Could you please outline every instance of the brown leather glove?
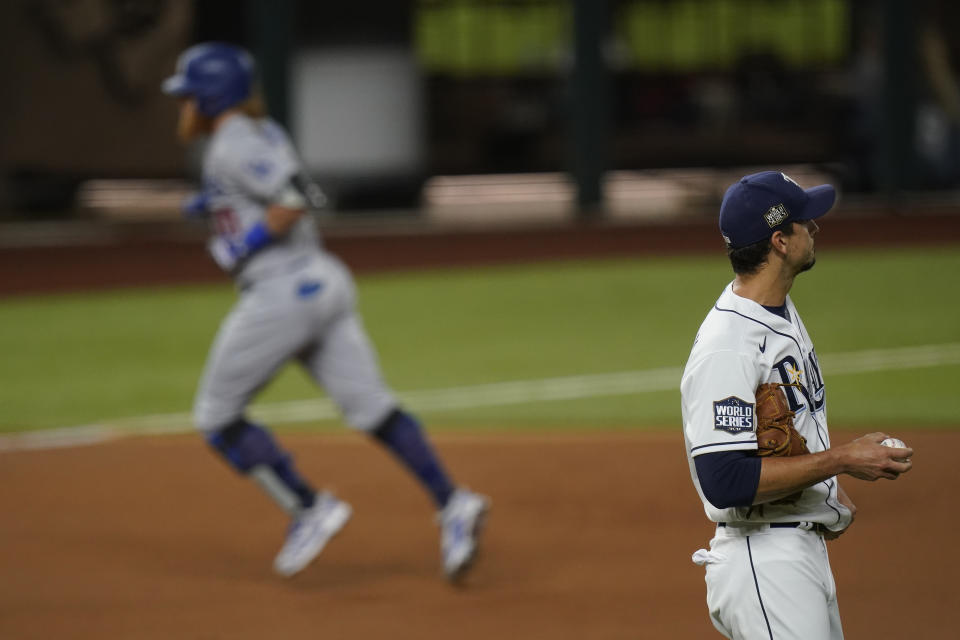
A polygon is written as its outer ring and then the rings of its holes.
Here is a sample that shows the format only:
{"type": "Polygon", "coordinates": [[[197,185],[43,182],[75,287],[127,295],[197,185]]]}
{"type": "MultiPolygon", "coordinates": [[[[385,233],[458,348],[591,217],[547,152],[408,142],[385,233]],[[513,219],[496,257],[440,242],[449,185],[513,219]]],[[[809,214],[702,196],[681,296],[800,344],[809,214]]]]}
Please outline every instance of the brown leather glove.
{"type": "Polygon", "coordinates": [[[805,438],[796,431],[793,424],[794,412],[790,410],[785,394],[780,387],[787,386],[777,383],[763,383],[756,389],[756,432],[759,456],[780,456],[784,457],[800,455],[809,453],[805,438]]]}
{"type": "MultiPolygon", "coordinates": [[[[775,383],[763,383],[756,389],[756,417],[757,423],[756,432],[758,447],[757,455],[762,456],[786,457],[807,454],[806,440],[795,428],[793,424],[794,412],[790,410],[785,394],[781,387],[786,385],[775,383]]],[[[783,498],[770,503],[775,505],[784,504],[792,504],[799,500],[803,491],[802,490],[783,498]]]]}

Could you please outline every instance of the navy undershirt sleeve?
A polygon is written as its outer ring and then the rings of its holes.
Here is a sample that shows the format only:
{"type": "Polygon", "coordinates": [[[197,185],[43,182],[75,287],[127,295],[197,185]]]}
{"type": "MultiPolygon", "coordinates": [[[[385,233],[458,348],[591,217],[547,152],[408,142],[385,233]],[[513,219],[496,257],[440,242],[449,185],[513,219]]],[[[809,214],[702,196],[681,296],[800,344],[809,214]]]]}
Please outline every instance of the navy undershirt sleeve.
{"type": "Polygon", "coordinates": [[[700,485],[704,495],[713,506],[719,509],[751,506],[755,497],[759,483],[762,461],[751,451],[724,451],[726,452],[706,453],[695,457],[694,461],[700,485]]]}

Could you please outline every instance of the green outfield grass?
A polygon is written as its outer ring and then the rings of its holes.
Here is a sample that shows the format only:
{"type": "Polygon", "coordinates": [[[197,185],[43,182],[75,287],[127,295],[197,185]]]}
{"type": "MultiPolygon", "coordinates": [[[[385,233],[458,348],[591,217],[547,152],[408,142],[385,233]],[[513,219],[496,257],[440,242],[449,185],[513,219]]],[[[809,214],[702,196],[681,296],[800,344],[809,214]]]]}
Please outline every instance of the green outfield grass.
{"type": "MultiPolygon", "coordinates": [[[[360,278],[361,308],[391,384],[402,391],[682,366],[699,323],[732,274],[724,257],[685,257],[564,263],[372,276],[360,278]]],[[[9,431],[110,421],[147,414],[188,412],[196,382],[215,329],[235,297],[227,284],[220,286],[165,288],[7,299],[0,302],[0,352],[3,362],[0,395],[0,430],[9,431]]],[[[960,342],[960,307],[955,282],[960,270],[960,249],[824,251],[815,270],[798,278],[792,294],[815,341],[822,362],[835,352],[960,342]]],[[[834,376],[824,361],[830,422],[833,427],[960,425],[960,415],[952,402],[960,367],[956,364],[834,376]]],[[[424,417],[435,427],[547,428],[570,427],[623,428],[678,425],[680,393],[676,390],[427,412],[424,417]]],[[[261,404],[317,396],[300,371],[290,368],[261,396],[261,404]]]]}

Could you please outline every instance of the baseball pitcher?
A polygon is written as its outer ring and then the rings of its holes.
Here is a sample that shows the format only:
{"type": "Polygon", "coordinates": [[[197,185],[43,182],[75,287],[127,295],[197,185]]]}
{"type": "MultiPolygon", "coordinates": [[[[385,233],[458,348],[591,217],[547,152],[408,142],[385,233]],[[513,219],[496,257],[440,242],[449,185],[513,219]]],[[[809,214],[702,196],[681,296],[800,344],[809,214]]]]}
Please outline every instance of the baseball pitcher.
{"type": "Polygon", "coordinates": [[[825,383],[813,343],[789,294],[795,277],[815,265],[814,236],[819,230],[815,220],[832,209],[836,193],[830,184],[804,189],[782,172],[768,171],[743,177],[726,191],[718,221],[736,277],[720,295],[700,327],[682,377],[681,386],[684,437],[691,476],[707,516],[717,527],[709,548],[696,551],[692,561],[706,567],[707,603],[713,625],[728,639],[838,639],[843,637],[835,588],[825,542],[839,536],[851,525],[857,510],[839,483],[841,473],[865,480],[894,479],[911,469],[912,449],[881,446],[886,434],[874,433],[831,449],[827,420],[825,383]]]}

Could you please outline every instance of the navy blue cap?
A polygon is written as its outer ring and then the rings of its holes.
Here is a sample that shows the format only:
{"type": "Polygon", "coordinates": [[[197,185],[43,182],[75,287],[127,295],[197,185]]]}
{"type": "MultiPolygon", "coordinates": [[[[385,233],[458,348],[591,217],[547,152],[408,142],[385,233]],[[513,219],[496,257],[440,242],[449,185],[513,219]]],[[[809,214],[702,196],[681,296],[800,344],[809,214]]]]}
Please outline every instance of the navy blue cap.
{"type": "Polygon", "coordinates": [[[832,185],[826,184],[804,189],[784,173],[776,171],[767,171],[743,177],[728,188],[722,201],[719,218],[720,229],[728,248],[741,248],[768,238],[785,223],[815,219],[827,213],[835,204],[836,192],[832,185]]]}

